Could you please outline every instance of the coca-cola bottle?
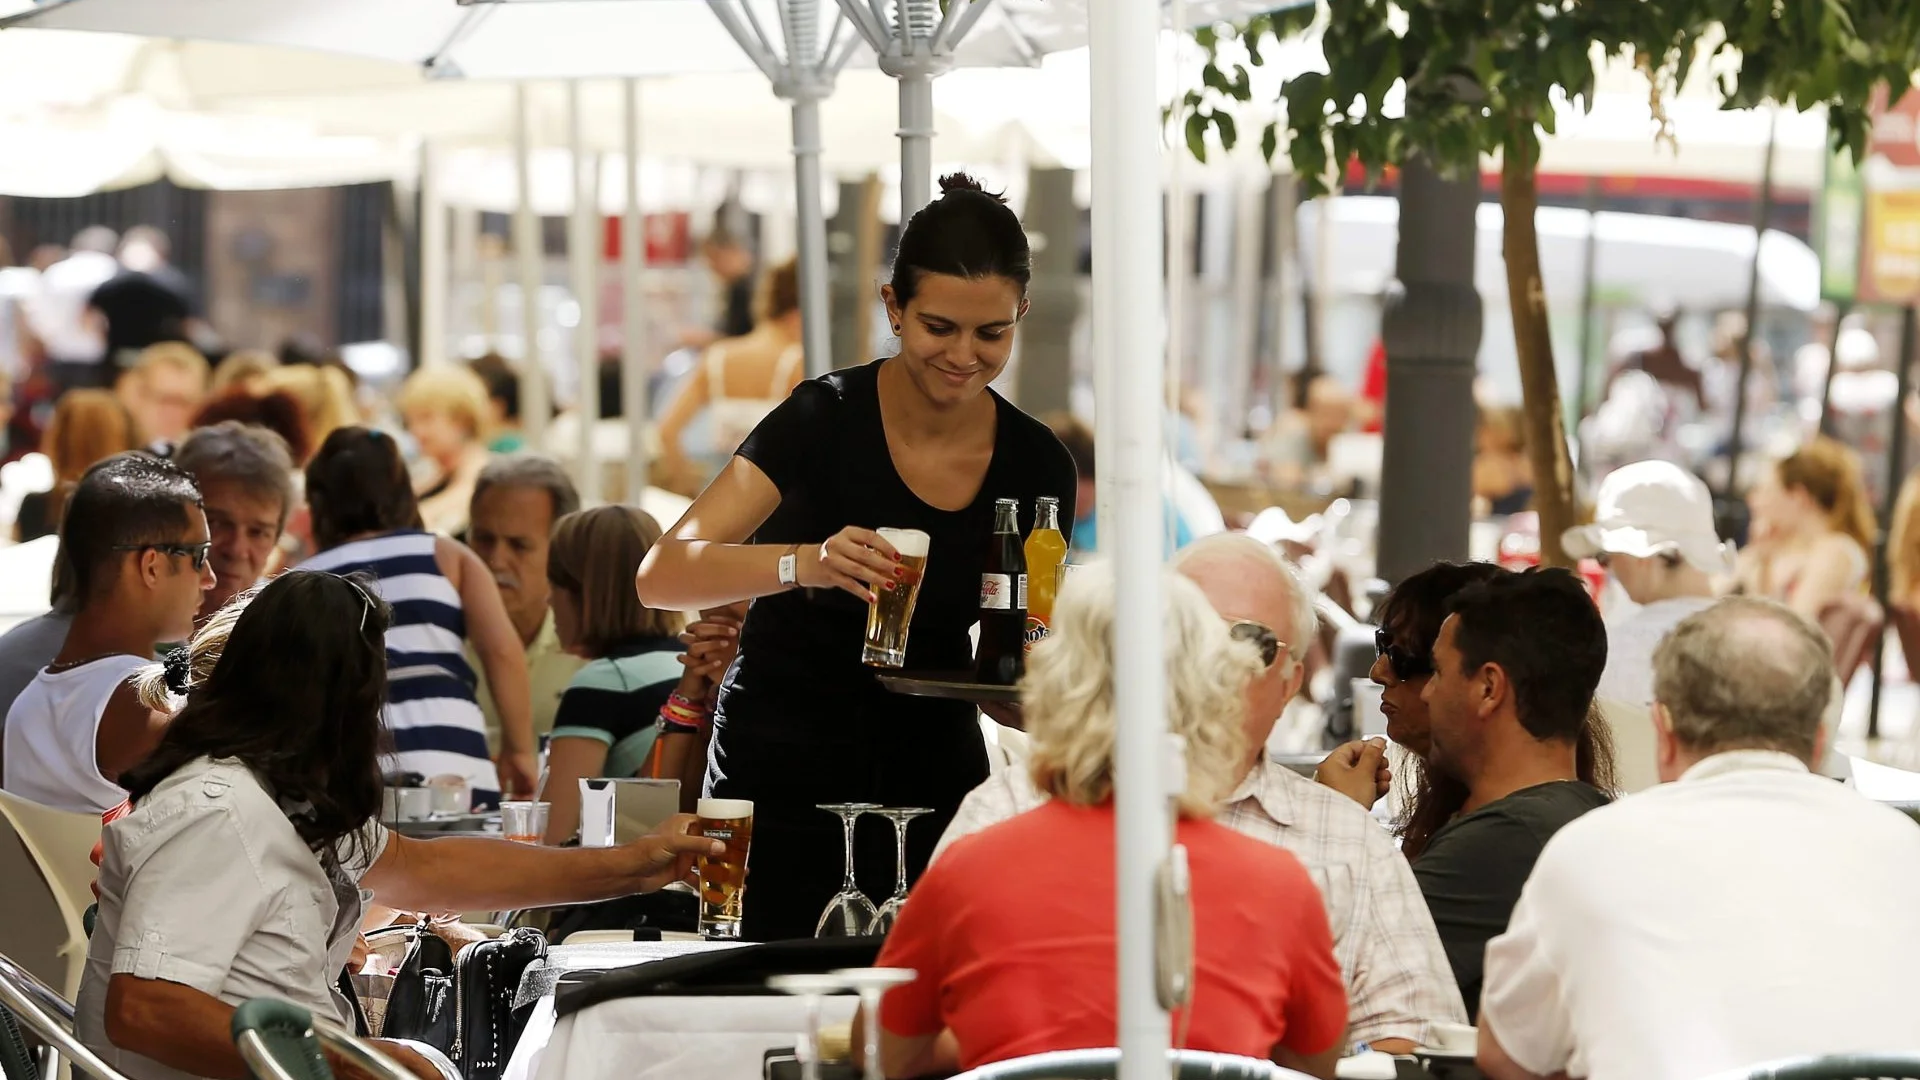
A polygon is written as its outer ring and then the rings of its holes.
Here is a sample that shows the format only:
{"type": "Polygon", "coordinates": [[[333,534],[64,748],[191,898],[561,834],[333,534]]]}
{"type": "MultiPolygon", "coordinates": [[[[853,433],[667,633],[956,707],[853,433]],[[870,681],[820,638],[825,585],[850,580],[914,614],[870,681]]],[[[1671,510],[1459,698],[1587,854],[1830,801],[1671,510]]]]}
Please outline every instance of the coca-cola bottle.
{"type": "Polygon", "coordinates": [[[1027,578],[1024,545],[1017,523],[1018,502],[1013,498],[996,499],[994,532],[989,544],[981,582],[979,636],[976,658],[976,680],[986,684],[1013,685],[1024,673],[1024,647],[1027,611],[1027,578]]]}

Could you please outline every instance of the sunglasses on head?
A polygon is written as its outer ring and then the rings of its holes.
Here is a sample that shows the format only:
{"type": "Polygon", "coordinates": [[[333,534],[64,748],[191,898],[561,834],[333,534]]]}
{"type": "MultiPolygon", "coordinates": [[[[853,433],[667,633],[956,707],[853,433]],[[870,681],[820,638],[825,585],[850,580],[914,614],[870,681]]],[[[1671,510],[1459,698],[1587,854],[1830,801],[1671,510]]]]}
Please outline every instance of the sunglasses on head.
{"type": "Polygon", "coordinates": [[[1271,668],[1284,649],[1284,644],[1272,629],[1262,624],[1248,620],[1240,620],[1232,623],[1229,628],[1230,636],[1235,640],[1252,644],[1258,649],[1264,666],[1271,668]]]}
{"type": "Polygon", "coordinates": [[[1375,630],[1375,642],[1378,653],[1385,659],[1396,680],[1403,682],[1415,678],[1432,674],[1434,670],[1430,656],[1417,654],[1396,644],[1387,628],[1380,628],[1375,630]]]}
{"type": "Polygon", "coordinates": [[[150,544],[116,545],[112,550],[120,552],[135,552],[156,551],[166,555],[189,558],[194,572],[198,573],[204,570],[210,553],[211,542],[202,542],[197,544],[150,544]]]}

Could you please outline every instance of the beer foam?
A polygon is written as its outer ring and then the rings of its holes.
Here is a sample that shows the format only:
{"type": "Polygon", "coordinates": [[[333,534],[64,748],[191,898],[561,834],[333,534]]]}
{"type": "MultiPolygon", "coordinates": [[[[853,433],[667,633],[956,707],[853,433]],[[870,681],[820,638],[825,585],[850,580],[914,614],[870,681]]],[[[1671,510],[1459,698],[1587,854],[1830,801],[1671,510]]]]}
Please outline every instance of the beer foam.
{"type": "Polygon", "coordinates": [[[750,818],[753,813],[753,804],[752,800],[719,798],[700,798],[697,803],[696,812],[698,817],[718,821],[750,818]]]}
{"type": "Polygon", "coordinates": [[[902,557],[923,558],[927,556],[930,543],[930,535],[920,530],[908,529],[881,528],[876,530],[878,535],[893,545],[897,553],[902,557]]]}

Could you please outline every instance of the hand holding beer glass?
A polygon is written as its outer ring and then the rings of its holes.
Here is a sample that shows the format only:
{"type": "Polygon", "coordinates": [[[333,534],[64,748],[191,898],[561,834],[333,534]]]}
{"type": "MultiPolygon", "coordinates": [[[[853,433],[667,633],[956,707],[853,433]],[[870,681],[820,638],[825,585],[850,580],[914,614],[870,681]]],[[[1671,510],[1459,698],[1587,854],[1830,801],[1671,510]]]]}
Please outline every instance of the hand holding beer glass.
{"type": "Polygon", "coordinates": [[[874,592],[870,603],[862,660],[865,665],[896,669],[904,667],[909,628],[926,567],[930,538],[923,530],[880,528],[876,534],[893,547],[898,557],[898,565],[904,572],[874,592]]]}
{"type": "Polygon", "coordinates": [[[702,937],[714,940],[738,940],[753,822],[753,804],[750,800],[702,798],[698,801],[694,832],[725,845],[720,852],[701,855],[697,863],[700,906],[698,927],[702,937]]]}

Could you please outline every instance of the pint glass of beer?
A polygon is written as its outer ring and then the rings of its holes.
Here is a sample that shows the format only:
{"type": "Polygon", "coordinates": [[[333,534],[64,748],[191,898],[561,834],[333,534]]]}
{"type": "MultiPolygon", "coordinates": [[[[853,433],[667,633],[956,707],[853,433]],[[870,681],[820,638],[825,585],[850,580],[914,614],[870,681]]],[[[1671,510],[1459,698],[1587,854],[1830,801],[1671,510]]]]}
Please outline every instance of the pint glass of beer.
{"type": "Polygon", "coordinates": [[[701,855],[697,861],[700,901],[699,930],[703,937],[716,940],[739,940],[743,897],[752,830],[753,804],[750,800],[703,798],[697,804],[694,832],[725,843],[725,851],[718,855],[701,855]]]}
{"type": "Polygon", "coordinates": [[[870,606],[863,652],[863,663],[870,666],[898,669],[904,666],[909,627],[924,573],[930,541],[928,534],[920,530],[881,528],[876,531],[896,549],[906,573],[895,579],[892,589],[881,587],[874,591],[875,599],[870,606]]]}

